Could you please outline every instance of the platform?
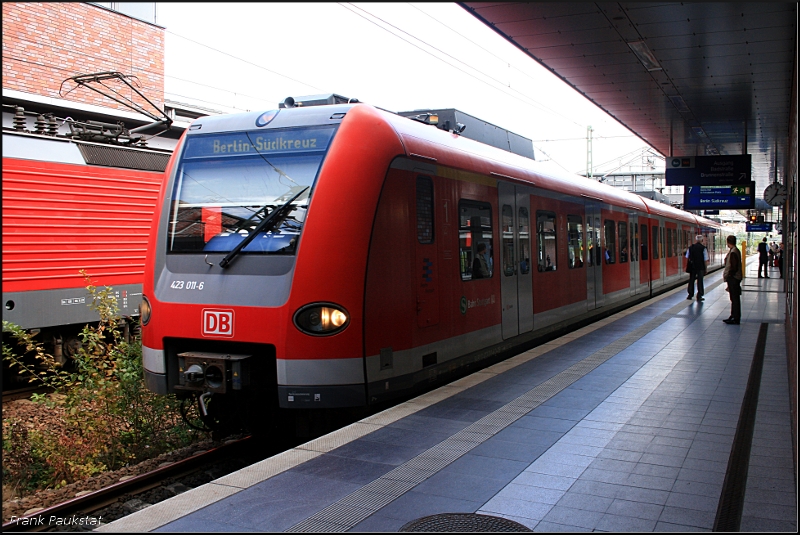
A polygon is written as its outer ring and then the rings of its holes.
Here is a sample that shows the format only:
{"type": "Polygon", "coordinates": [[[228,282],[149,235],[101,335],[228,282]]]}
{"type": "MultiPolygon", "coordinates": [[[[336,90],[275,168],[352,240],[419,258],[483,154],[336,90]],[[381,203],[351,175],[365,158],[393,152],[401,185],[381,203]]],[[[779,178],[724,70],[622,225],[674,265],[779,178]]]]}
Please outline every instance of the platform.
{"type": "Polygon", "coordinates": [[[708,531],[741,510],[740,531],[797,531],[796,488],[792,452],[784,325],[785,295],[776,269],[771,279],[758,279],[751,262],[743,286],[741,325],[725,325],[731,305],[719,272],[706,277],[705,302],[688,301],[684,286],[340,430],[99,528],[103,532],[242,532],[395,531],[423,517],[454,512],[506,518],[534,531],[708,531]],[[757,398],[746,396],[758,382],[748,382],[759,349],[764,358],[757,398]]]}

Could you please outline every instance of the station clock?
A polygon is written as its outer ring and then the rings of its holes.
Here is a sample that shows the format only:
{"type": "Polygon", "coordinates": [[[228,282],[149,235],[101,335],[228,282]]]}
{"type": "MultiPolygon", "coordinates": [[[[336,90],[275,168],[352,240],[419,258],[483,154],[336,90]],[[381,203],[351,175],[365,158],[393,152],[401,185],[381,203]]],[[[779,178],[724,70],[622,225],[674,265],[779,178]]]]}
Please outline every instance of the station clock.
{"type": "Polygon", "coordinates": [[[787,191],[786,186],[777,182],[774,182],[765,189],[763,197],[767,203],[773,206],[780,206],[785,203],[787,196],[787,191]]]}

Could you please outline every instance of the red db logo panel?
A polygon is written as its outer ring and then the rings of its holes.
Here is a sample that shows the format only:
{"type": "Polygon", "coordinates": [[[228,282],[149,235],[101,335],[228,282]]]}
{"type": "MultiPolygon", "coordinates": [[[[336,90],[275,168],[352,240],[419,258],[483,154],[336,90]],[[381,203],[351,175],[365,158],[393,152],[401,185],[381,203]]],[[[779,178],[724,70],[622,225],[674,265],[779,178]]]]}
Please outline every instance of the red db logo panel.
{"type": "Polygon", "coordinates": [[[224,337],[233,338],[234,314],[234,310],[212,309],[203,309],[203,319],[202,334],[205,336],[224,337]]]}

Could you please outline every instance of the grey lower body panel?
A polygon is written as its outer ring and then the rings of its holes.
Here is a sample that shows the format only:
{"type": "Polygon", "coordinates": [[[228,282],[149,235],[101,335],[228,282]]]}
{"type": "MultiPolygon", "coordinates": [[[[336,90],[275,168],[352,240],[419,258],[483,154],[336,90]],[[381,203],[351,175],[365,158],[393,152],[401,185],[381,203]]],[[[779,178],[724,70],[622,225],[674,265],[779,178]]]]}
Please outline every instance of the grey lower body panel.
{"type": "Polygon", "coordinates": [[[278,386],[279,408],[300,409],[318,409],[366,406],[366,389],[364,384],[353,384],[355,385],[293,386],[278,386]]]}
{"type": "Polygon", "coordinates": [[[165,395],[169,394],[166,374],[153,373],[146,369],[144,371],[144,378],[145,386],[151,391],[160,395],[165,395]]]}
{"type": "MultiPolygon", "coordinates": [[[[98,313],[90,308],[92,297],[84,287],[63,289],[16,292],[3,292],[2,297],[3,307],[3,319],[25,329],[43,328],[100,321],[98,313]]],[[[142,284],[127,284],[112,287],[121,316],[131,316],[138,315],[142,296],[142,284]]]]}

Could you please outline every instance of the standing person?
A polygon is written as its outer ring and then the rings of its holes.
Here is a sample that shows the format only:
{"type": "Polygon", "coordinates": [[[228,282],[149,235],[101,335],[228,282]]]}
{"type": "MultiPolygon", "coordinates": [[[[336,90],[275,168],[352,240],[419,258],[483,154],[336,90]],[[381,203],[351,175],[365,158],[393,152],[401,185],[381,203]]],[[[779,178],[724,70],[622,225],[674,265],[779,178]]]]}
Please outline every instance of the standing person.
{"type": "Polygon", "coordinates": [[[479,243],[477,247],[477,254],[473,262],[472,275],[473,279],[484,278],[489,278],[490,276],[489,266],[486,257],[486,247],[485,243],[479,243]]]}
{"type": "Polygon", "coordinates": [[[731,313],[728,319],[722,320],[727,324],[732,324],[736,325],[740,323],[741,315],[741,281],[743,277],[741,253],[736,246],[736,236],[730,235],[726,240],[729,251],[725,258],[725,262],[723,275],[723,279],[727,284],[727,288],[731,302],[731,313]]]}
{"type": "Polygon", "coordinates": [[[765,236],[762,241],[758,245],[757,249],[759,254],[758,278],[769,278],[768,275],[768,250],[767,239],[765,236]],[[764,269],[764,276],[762,277],[762,266],[764,269]]]}
{"type": "Polygon", "coordinates": [[[687,299],[692,300],[695,293],[694,289],[695,283],[697,279],[697,301],[704,301],[704,284],[703,279],[706,272],[709,258],[706,247],[702,243],[703,239],[703,235],[697,235],[695,243],[687,249],[685,256],[692,265],[689,272],[690,276],[688,287],[688,295],[687,299]]]}
{"type": "Polygon", "coordinates": [[[784,251],[782,242],[779,246],[775,255],[776,257],[776,262],[779,269],[780,278],[783,278],[783,253],[784,251]]]}

